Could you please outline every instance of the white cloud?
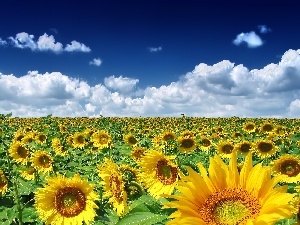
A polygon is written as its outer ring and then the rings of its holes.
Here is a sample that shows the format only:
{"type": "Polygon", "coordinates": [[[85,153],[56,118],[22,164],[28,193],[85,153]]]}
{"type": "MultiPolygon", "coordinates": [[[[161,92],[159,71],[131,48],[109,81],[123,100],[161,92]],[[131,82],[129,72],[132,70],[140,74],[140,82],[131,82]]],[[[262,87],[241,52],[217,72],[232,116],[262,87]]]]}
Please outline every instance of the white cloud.
{"type": "Polygon", "coordinates": [[[259,36],[253,31],[252,31],[248,33],[242,33],[238,34],[234,40],[233,39],[233,44],[238,45],[243,44],[241,43],[246,43],[249,48],[255,48],[260,46],[263,45],[263,42],[259,36]]]}
{"type": "Polygon", "coordinates": [[[94,58],[93,60],[89,62],[89,66],[90,65],[100,66],[102,64],[102,60],[99,58],[94,58]]]}
{"type": "Polygon", "coordinates": [[[271,32],[271,29],[265,25],[259,25],[258,28],[261,34],[262,33],[266,33],[271,32]]]}
{"type": "Polygon", "coordinates": [[[74,41],[71,42],[71,44],[67,44],[66,48],[65,46],[65,51],[71,52],[75,51],[80,52],[89,52],[92,50],[84,44],[81,43],[74,40],[74,41]]]}
{"type": "Polygon", "coordinates": [[[0,47],[2,45],[6,45],[8,43],[0,37],[0,47]]]}
{"type": "Polygon", "coordinates": [[[30,71],[22,77],[0,74],[0,113],[6,114],[12,112],[13,116],[28,117],[36,117],[49,115],[65,117],[69,116],[179,116],[183,113],[188,116],[213,117],[227,117],[231,116],[250,117],[300,117],[300,49],[298,50],[289,50],[284,53],[278,63],[269,64],[262,68],[251,70],[242,65],[237,65],[225,59],[210,66],[204,63],[197,64],[194,69],[175,81],[161,86],[135,90],[139,80],[121,76],[117,77],[111,76],[104,79],[104,83],[91,86],[86,82],[70,77],[58,72],[40,74],[38,71],[30,71]]]}
{"type": "MultiPolygon", "coordinates": [[[[49,35],[45,33],[37,39],[39,40],[37,41],[34,40],[34,35],[30,35],[26,32],[23,32],[16,34],[16,37],[10,37],[8,38],[13,46],[21,49],[28,48],[32,50],[33,51],[52,51],[57,53],[60,52],[64,51],[71,52],[75,51],[78,52],[89,52],[92,50],[84,44],[76,41],[71,41],[71,44],[67,44],[65,48],[63,48],[63,44],[59,42],[55,42],[55,39],[53,35],[49,35]]],[[[0,44],[1,46],[1,41],[0,44]]]]}
{"type": "Polygon", "coordinates": [[[117,91],[118,91],[121,93],[127,93],[131,92],[139,81],[138,79],[134,79],[126,77],[121,77],[123,76],[115,77],[114,75],[104,79],[104,82],[105,86],[112,90],[117,91]]]}
{"type": "Polygon", "coordinates": [[[160,46],[158,47],[150,47],[147,49],[151,52],[155,52],[162,51],[162,47],[160,46]]]}

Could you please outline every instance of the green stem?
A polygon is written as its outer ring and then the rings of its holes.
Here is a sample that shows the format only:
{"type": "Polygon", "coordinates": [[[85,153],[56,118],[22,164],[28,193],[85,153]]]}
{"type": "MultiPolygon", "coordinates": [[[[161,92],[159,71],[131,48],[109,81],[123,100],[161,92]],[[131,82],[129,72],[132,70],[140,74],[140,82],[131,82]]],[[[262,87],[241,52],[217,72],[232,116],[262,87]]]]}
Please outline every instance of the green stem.
{"type": "Polygon", "coordinates": [[[19,225],[23,225],[22,216],[22,208],[20,200],[20,198],[17,185],[16,183],[16,179],[13,183],[14,191],[15,202],[16,202],[18,213],[18,217],[19,225]]]}

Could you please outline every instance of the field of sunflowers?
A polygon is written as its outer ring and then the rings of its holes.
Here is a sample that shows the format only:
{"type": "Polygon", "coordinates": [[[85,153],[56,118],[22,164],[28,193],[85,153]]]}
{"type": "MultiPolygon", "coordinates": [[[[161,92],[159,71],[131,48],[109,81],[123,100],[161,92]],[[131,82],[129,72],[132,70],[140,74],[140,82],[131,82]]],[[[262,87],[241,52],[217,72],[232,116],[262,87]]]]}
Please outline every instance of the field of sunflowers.
{"type": "Polygon", "coordinates": [[[137,117],[61,118],[49,116],[38,118],[17,118],[10,115],[0,115],[0,225],[34,224],[71,225],[93,224],[98,225],[122,225],[183,224],[192,225],[207,224],[211,225],[262,224],[300,224],[300,119],[250,118],[232,117],[228,118],[172,117],[137,117]]]}

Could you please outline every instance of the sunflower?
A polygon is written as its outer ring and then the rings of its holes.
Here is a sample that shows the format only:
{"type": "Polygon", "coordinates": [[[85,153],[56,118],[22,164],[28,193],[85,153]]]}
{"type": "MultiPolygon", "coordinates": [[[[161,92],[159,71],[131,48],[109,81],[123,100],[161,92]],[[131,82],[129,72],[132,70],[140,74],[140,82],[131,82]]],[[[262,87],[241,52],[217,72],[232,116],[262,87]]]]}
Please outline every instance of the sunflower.
{"type": "Polygon", "coordinates": [[[246,155],[252,151],[253,149],[253,144],[250,142],[246,140],[243,140],[245,141],[240,142],[235,145],[235,149],[237,152],[238,153],[245,155],[246,155]]]}
{"type": "Polygon", "coordinates": [[[161,152],[154,150],[149,150],[145,155],[138,163],[140,167],[140,173],[138,174],[138,178],[148,190],[153,197],[158,198],[163,194],[172,194],[178,179],[179,170],[176,164],[172,162],[177,156],[166,156],[161,152]]]}
{"type": "Polygon", "coordinates": [[[271,178],[270,167],[263,167],[261,163],[252,167],[252,153],[246,156],[244,165],[240,173],[237,171],[237,153],[233,151],[229,165],[226,165],[217,154],[210,160],[210,164],[208,169],[209,175],[203,165],[199,162],[198,167],[201,175],[189,167],[187,168],[188,172],[188,176],[183,176],[177,187],[180,193],[176,195],[170,195],[169,197],[176,200],[164,204],[164,208],[175,208],[178,210],[170,215],[171,220],[166,225],[177,224],[204,224],[220,225],[253,224],[272,224],[281,219],[292,217],[294,208],[290,203],[295,194],[286,193],[288,186],[282,186],[274,188],[280,180],[279,176],[271,178]]]}
{"type": "Polygon", "coordinates": [[[87,224],[95,218],[96,214],[93,208],[98,208],[94,201],[99,199],[96,193],[93,191],[94,185],[89,184],[87,180],[82,180],[78,174],[71,178],[67,178],[58,174],[57,177],[47,178],[47,184],[42,188],[38,188],[35,194],[35,202],[34,206],[40,217],[43,222],[44,220],[46,224],[57,225],[81,225],[83,221],[87,224]]]}
{"type": "Polygon", "coordinates": [[[202,150],[206,151],[210,150],[213,145],[214,147],[214,145],[211,139],[208,138],[204,136],[201,136],[201,140],[199,148],[202,150]]]}
{"type": "Polygon", "coordinates": [[[273,132],[274,127],[273,123],[269,122],[266,122],[262,124],[261,127],[261,131],[264,133],[268,133],[273,132]]]}
{"type": "Polygon", "coordinates": [[[160,136],[162,141],[167,142],[173,140],[177,139],[176,138],[176,134],[174,132],[168,131],[163,132],[160,136]]]}
{"type": "Polygon", "coordinates": [[[286,154],[282,155],[277,159],[270,164],[272,165],[271,170],[273,175],[277,175],[282,174],[282,182],[291,183],[296,183],[300,181],[300,159],[299,157],[294,155],[293,155],[286,154]]]}
{"type": "Polygon", "coordinates": [[[190,153],[194,151],[197,147],[197,144],[194,136],[190,136],[186,135],[188,136],[179,136],[177,140],[177,141],[179,145],[178,149],[180,149],[178,150],[184,153],[190,153]]]}
{"type": "Polygon", "coordinates": [[[219,155],[223,158],[223,157],[226,158],[230,158],[232,154],[232,153],[235,149],[235,148],[234,144],[230,141],[222,141],[218,144],[217,149],[217,151],[219,155]]]}
{"type": "Polygon", "coordinates": [[[255,152],[258,157],[262,159],[271,157],[272,156],[277,152],[279,148],[276,146],[275,146],[273,142],[269,140],[256,140],[255,143],[255,152]]]}
{"type": "Polygon", "coordinates": [[[243,129],[244,131],[248,133],[252,133],[255,132],[256,128],[256,126],[254,122],[248,122],[244,124],[243,129]]]}
{"type": "Polygon", "coordinates": [[[45,151],[37,150],[39,151],[37,151],[33,153],[31,161],[32,161],[32,166],[39,172],[48,173],[51,171],[53,171],[52,162],[53,162],[53,158],[45,151]]]}
{"type": "Polygon", "coordinates": [[[131,151],[131,156],[135,161],[139,161],[145,154],[146,150],[146,148],[142,147],[134,147],[131,151]]]}
{"type": "Polygon", "coordinates": [[[130,133],[124,136],[124,138],[125,143],[126,143],[131,146],[136,146],[138,144],[138,140],[136,138],[133,134],[130,133]]]}
{"type": "Polygon", "coordinates": [[[128,208],[127,201],[127,194],[125,188],[125,183],[123,179],[122,175],[117,164],[116,164],[111,160],[106,158],[103,164],[101,164],[98,168],[98,174],[102,179],[103,180],[99,183],[102,185],[105,192],[103,196],[103,198],[109,198],[109,203],[111,203],[118,216],[122,216],[123,215],[127,212],[128,208]]]}
{"type": "Polygon", "coordinates": [[[25,165],[28,161],[30,153],[30,152],[24,145],[19,142],[13,142],[10,147],[9,149],[9,153],[13,160],[20,164],[25,165]]]}
{"type": "Polygon", "coordinates": [[[85,136],[85,134],[83,133],[77,132],[73,135],[72,142],[72,146],[75,148],[79,148],[83,149],[87,143],[85,136]]]}
{"type": "Polygon", "coordinates": [[[35,135],[35,139],[38,143],[42,144],[46,143],[47,137],[44,133],[38,133],[35,135]]]}
{"type": "Polygon", "coordinates": [[[57,155],[61,155],[62,156],[66,155],[67,151],[68,150],[64,147],[66,146],[63,146],[60,139],[58,138],[54,138],[53,137],[52,142],[51,144],[54,151],[57,155]]]}
{"type": "Polygon", "coordinates": [[[0,197],[2,194],[2,197],[7,190],[8,182],[8,181],[3,171],[0,169],[0,197]]]}
{"type": "Polygon", "coordinates": [[[20,172],[21,177],[22,177],[26,180],[34,180],[35,176],[35,171],[34,167],[30,166],[30,167],[25,169],[21,171],[20,172]]]}
{"type": "Polygon", "coordinates": [[[91,137],[91,142],[93,142],[93,145],[99,149],[107,148],[112,144],[112,140],[109,134],[104,130],[100,130],[98,131],[93,133],[91,137]]]}

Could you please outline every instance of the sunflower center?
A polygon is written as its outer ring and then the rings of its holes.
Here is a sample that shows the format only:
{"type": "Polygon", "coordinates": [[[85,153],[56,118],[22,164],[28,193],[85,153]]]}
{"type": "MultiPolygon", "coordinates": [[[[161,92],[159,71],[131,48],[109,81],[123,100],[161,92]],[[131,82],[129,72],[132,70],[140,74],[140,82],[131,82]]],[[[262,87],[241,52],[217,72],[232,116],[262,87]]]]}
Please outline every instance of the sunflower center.
{"type": "Polygon", "coordinates": [[[247,143],[243,143],[240,147],[240,151],[244,153],[250,152],[249,151],[251,148],[250,144],[247,143]]]}
{"type": "Polygon", "coordinates": [[[273,126],[271,124],[267,124],[263,126],[262,129],[264,131],[268,132],[273,130],[273,126]]]}
{"type": "Polygon", "coordinates": [[[194,141],[191,139],[185,139],[181,142],[181,146],[184,148],[190,148],[194,145],[194,141]]]}
{"type": "Polygon", "coordinates": [[[26,158],[27,157],[29,153],[27,149],[22,146],[18,146],[17,151],[18,155],[22,158],[26,158]]]}
{"type": "Polygon", "coordinates": [[[178,173],[177,168],[170,165],[169,166],[167,161],[163,159],[158,161],[156,170],[156,174],[161,183],[168,185],[172,184],[176,181],[178,173]]]}
{"type": "Polygon", "coordinates": [[[290,177],[297,176],[300,172],[300,166],[298,162],[293,160],[287,160],[283,162],[281,166],[281,172],[284,174],[288,175],[290,177]]]}
{"type": "Polygon", "coordinates": [[[132,136],[128,138],[128,142],[131,144],[136,144],[137,142],[136,138],[132,136]]]}
{"type": "Polygon", "coordinates": [[[46,136],[44,135],[39,135],[38,138],[38,140],[42,142],[46,140],[46,136]]]}
{"type": "Polygon", "coordinates": [[[38,159],[40,164],[44,167],[50,167],[51,163],[50,164],[51,160],[47,155],[43,155],[38,158],[40,159],[38,159]]]}
{"type": "Polygon", "coordinates": [[[85,143],[85,138],[83,136],[79,136],[75,139],[77,139],[77,142],[81,144],[85,143]]]}
{"type": "Polygon", "coordinates": [[[254,125],[250,124],[246,126],[246,130],[253,130],[254,129],[254,125]]]}
{"type": "Polygon", "coordinates": [[[54,201],[55,207],[60,214],[65,217],[73,217],[78,215],[85,209],[86,205],[86,197],[84,193],[78,188],[74,187],[67,187],[59,189],[59,190],[55,196],[55,200],[54,201]]]}
{"type": "Polygon", "coordinates": [[[121,183],[120,178],[119,180],[118,176],[112,174],[110,177],[109,182],[111,191],[113,194],[113,195],[117,200],[121,202],[123,200],[122,196],[121,183]]]}
{"type": "Polygon", "coordinates": [[[165,141],[174,140],[174,136],[171,134],[166,134],[165,136],[164,134],[163,140],[165,141]]]}
{"type": "Polygon", "coordinates": [[[206,139],[203,139],[202,142],[203,146],[207,147],[211,145],[211,144],[210,140],[206,139]]]}
{"type": "Polygon", "coordinates": [[[225,189],[221,191],[216,192],[207,198],[204,204],[199,209],[201,216],[206,224],[227,225],[235,225],[244,222],[248,219],[252,218],[256,218],[259,214],[261,207],[259,203],[258,199],[253,196],[245,190],[241,188],[233,188],[229,189],[225,189]]]}
{"type": "Polygon", "coordinates": [[[232,153],[233,147],[232,145],[228,144],[224,145],[222,148],[222,152],[226,154],[228,154],[232,153]]]}
{"type": "Polygon", "coordinates": [[[271,151],[273,147],[271,143],[264,142],[260,142],[258,145],[259,150],[262,152],[267,152],[271,151]]]}
{"type": "Polygon", "coordinates": [[[106,144],[108,141],[108,137],[105,135],[101,135],[99,138],[100,145],[101,144],[106,144]]]}
{"type": "Polygon", "coordinates": [[[0,175],[0,188],[2,188],[7,185],[7,180],[4,175],[0,175]]]}

